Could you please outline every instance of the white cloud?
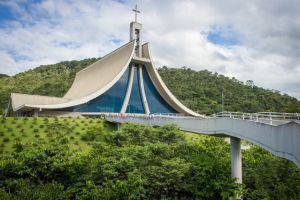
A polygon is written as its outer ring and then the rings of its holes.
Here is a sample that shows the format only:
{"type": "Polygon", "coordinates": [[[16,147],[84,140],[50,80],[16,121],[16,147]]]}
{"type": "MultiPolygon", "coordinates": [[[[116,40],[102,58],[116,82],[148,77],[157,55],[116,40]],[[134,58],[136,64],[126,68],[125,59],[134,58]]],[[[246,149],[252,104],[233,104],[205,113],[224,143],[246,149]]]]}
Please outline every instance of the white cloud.
{"type": "MultiPolygon", "coordinates": [[[[187,66],[197,70],[206,69],[238,78],[243,81],[250,79],[260,86],[276,89],[300,98],[300,15],[299,10],[300,2],[296,0],[265,0],[244,1],[232,0],[221,1],[213,0],[208,1],[176,0],[139,0],[138,3],[143,13],[138,17],[144,26],[143,39],[150,42],[154,60],[157,66],[164,65],[178,67],[187,66]],[[215,44],[207,39],[207,35],[216,28],[223,36],[232,37],[238,41],[237,45],[227,46],[215,44]]],[[[117,1],[88,1],[70,0],[58,1],[46,0],[41,3],[32,5],[25,10],[20,3],[9,2],[10,7],[18,14],[20,20],[7,22],[0,30],[0,73],[6,73],[11,75],[42,64],[55,63],[59,61],[103,56],[128,41],[129,23],[133,18],[132,7],[136,2],[132,0],[121,3],[117,1]]]]}

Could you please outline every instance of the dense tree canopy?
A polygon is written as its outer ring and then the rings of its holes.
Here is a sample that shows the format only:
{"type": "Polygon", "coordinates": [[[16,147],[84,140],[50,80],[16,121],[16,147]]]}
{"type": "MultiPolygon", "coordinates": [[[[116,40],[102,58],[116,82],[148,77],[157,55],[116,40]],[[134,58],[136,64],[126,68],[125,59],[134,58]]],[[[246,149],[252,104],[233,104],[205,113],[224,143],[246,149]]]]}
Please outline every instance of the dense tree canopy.
{"type": "Polygon", "coordinates": [[[223,91],[224,106],[224,110],[229,111],[252,112],[300,112],[300,102],[295,98],[286,95],[282,95],[278,92],[261,88],[256,86],[252,87],[244,85],[242,82],[234,78],[229,78],[219,74],[210,72],[206,70],[200,71],[195,71],[184,67],[180,69],[176,68],[161,67],[159,72],[166,84],[179,99],[186,105],[198,112],[209,114],[222,111],[222,93],[223,91]]]}
{"type": "MultiPolygon", "coordinates": [[[[60,124],[60,128],[50,129],[46,138],[40,137],[26,143],[16,139],[13,154],[0,154],[0,199],[120,199],[229,199],[236,193],[240,193],[240,186],[236,185],[230,177],[230,153],[229,145],[221,138],[209,136],[192,135],[182,132],[175,126],[171,125],[155,128],[132,124],[123,125],[121,131],[103,131],[102,126],[89,129],[81,140],[88,140],[92,148],[85,152],[79,149],[70,148],[70,142],[72,135],[67,125],[60,124]]],[[[268,199],[277,200],[300,199],[300,171],[292,162],[275,157],[258,147],[253,146],[248,150],[243,150],[243,175],[244,183],[242,192],[244,199],[255,200],[268,199]]]]}
{"type": "Polygon", "coordinates": [[[1,74],[0,72],[0,78],[6,77],[10,77],[9,76],[5,74],[1,74]]]}
{"type": "Polygon", "coordinates": [[[16,145],[15,154],[2,156],[0,163],[0,198],[19,199],[142,199],[226,199],[233,194],[237,187],[232,179],[230,179],[229,148],[221,138],[199,139],[197,143],[186,140],[182,132],[172,125],[154,128],[137,125],[124,125],[121,131],[114,131],[106,133],[96,129],[89,131],[89,135],[94,135],[89,141],[94,144],[92,150],[85,154],[70,149],[68,143],[69,139],[68,134],[58,137],[54,140],[47,139],[37,139],[34,143],[20,144],[21,148],[16,145]]]}

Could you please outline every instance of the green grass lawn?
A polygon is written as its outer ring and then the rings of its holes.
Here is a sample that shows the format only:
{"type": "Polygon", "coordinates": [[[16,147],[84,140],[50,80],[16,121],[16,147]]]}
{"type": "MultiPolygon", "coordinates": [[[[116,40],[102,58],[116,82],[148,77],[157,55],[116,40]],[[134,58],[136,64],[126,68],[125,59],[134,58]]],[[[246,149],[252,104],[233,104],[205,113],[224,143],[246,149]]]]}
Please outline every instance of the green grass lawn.
{"type": "Polygon", "coordinates": [[[65,135],[69,140],[70,148],[82,150],[84,152],[89,151],[90,147],[90,142],[82,139],[89,130],[93,129],[97,129],[102,132],[115,130],[115,127],[111,124],[99,118],[56,118],[42,117],[38,118],[28,117],[0,117],[0,153],[6,154],[11,153],[14,149],[14,145],[19,142],[23,144],[31,142],[39,138],[43,138],[51,140],[55,136],[61,136],[65,135]]]}
{"type": "MultiPolygon", "coordinates": [[[[84,139],[84,138],[90,130],[96,130],[102,133],[108,132],[116,130],[116,126],[100,118],[65,118],[43,117],[0,117],[0,154],[4,154],[3,155],[12,153],[15,149],[15,145],[19,143],[24,144],[36,141],[38,139],[43,138],[49,140],[53,139],[58,136],[68,136],[70,148],[84,152],[88,152],[91,148],[92,142],[84,139]]],[[[196,134],[185,132],[186,139],[190,142],[197,142],[204,139],[208,137],[203,135],[196,134]]]]}

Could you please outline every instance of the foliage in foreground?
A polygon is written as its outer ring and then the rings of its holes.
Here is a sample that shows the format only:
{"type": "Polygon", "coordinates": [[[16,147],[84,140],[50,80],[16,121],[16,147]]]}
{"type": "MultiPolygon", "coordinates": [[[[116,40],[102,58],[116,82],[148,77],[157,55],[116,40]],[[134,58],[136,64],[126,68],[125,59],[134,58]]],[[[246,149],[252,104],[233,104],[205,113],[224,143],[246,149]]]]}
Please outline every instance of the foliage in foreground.
{"type": "Polygon", "coordinates": [[[98,134],[96,129],[92,150],[84,154],[69,148],[68,137],[61,137],[51,141],[44,139],[37,139],[34,143],[21,144],[22,148],[11,155],[2,157],[0,163],[0,199],[227,199],[232,196],[237,187],[230,177],[230,169],[228,153],[229,149],[222,139],[216,138],[199,140],[199,142],[189,142],[183,138],[183,133],[173,126],[166,126],[158,128],[154,128],[135,125],[125,125],[121,131],[98,134]]]}
{"type": "MultiPolygon", "coordinates": [[[[188,137],[174,126],[167,126],[155,128],[131,124],[123,125],[122,131],[103,131],[101,127],[91,129],[85,133],[84,139],[90,142],[91,148],[88,152],[80,149],[72,148],[71,141],[72,134],[62,134],[63,127],[51,130],[52,137],[40,137],[27,142],[17,141],[12,154],[2,154],[0,164],[0,199],[120,199],[229,199],[238,191],[238,187],[230,177],[229,145],[221,138],[189,135],[188,137]]],[[[254,146],[250,150],[243,151],[243,197],[250,200],[269,199],[285,200],[290,199],[297,200],[300,196],[300,170],[291,162],[273,156],[260,148],[254,146]]]]}

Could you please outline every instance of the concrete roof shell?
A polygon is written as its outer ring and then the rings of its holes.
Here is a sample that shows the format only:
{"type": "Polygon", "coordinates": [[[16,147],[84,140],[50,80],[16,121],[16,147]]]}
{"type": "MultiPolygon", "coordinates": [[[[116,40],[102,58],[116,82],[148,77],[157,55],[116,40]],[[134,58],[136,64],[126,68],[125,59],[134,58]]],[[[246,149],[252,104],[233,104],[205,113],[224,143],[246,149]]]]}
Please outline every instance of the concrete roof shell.
{"type": "Polygon", "coordinates": [[[148,43],[142,45],[142,58],[134,58],[134,48],[136,44],[135,40],[130,42],[117,49],[91,65],[77,73],[72,85],[63,98],[34,95],[20,94],[12,93],[11,95],[13,111],[31,109],[31,108],[46,109],[61,109],[83,104],[99,96],[111,88],[121,77],[131,62],[144,61],[144,64],[149,75],[156,88],[165,101],[179,113],[191,116],[201,116],[197,113],[196,113],[185,106],[171,93],[162,80],[151,59],[148,43]]]}
{"type": "Polygon", "coordinates": [[[151,61],[150,62],[146,64],[146,68],[148,73],[149,73],[150,77],[156,88],[165,101],[178,112],[186,115],[195,116],[200,116],[199,114],[191,110],[182,104],[171,92],[167,87],[161,78],[159,74],[152,61],[148,43],[145,43],[142,47],[142,53],[143,57],[148,59],[151,61]]]}
{"type": "Polygon", "coordinates": [[[11,95],[12,103],[12,108],[14,112],[25,107],[29,108],[50,109],[58,109],[70,107],[82,104],[87,102],[99,96],[105,92],[113,86],[119,79],[124,73],[130,62],[132,58],[134,53],[135,41],[131,41],[107,55],[98,61],[77,73],[73,83],[71,87],[64,97],[60,98],[54,97],[56,99],[68,99],[67,101],[61,100],[53,101],[52,97],[48,98],[45,97],[41,98],[36,98],[36,95],[26,95],[26,97],[31,96],[35,100],[29,101],[31,100],[26,101],[22,95],[11,95]]]}

